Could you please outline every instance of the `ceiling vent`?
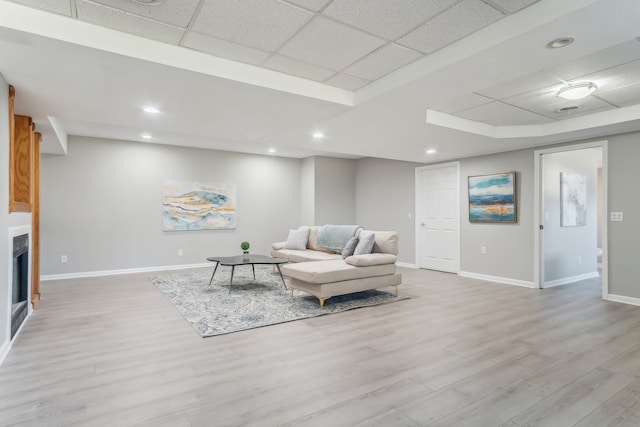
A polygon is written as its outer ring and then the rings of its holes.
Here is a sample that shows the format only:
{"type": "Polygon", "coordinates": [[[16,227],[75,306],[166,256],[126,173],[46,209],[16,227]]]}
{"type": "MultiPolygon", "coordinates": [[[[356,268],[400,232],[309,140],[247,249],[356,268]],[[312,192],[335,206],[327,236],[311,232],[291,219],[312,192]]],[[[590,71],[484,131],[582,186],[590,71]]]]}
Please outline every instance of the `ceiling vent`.
{"type": "Polygon", "coordinates": [[[145,5],[157,5],[161,4],[164,0],[131,0],[132,2],[145,5]]]}
{"type": "Polygon", "coordinates": [[[558,113],[566,113],[568,114],[579,109],[581,107],[577,106],[573,105],[574,106],[569,106],[557,109],[558,110],[554,110],[558,113]]]}

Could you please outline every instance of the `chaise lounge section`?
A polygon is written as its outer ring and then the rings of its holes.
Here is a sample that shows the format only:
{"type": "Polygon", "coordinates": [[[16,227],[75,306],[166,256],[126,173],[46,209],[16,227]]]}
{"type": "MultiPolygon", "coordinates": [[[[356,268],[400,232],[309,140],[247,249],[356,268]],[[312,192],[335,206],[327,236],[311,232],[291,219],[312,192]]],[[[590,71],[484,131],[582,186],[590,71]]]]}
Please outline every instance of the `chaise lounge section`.
{"type": "MultiPolygon", "coordinates": [[[[397,273],[395,264],[398,252],[397,233],[393,231],[373,231],[360,228],[356,231],[356,237],[373,234],[374,238],[373,246],[370,253],[366,253],[348,256],[343,259],[341,254],[324,252],[328,255],[336,255],[327,260],[321,254],[320,259],[311,260],[314,254],[308,254],[297,256],[295,252],[290,252],[286,255],[291,263],[282,266],[282,273],[289,277],[292,296],[295,289],[306,292],[318,298],[321,309],[326,300],[334,296],[392,286],[397,296],[397,286],[402,282],[401,274],[397,273]],[[297,259],[305,259],[296,263],[297,259]]],[[[272,255],[281,250],[273,248],[272,255]]],[[[308,248],[298,252],[309,252],[308,248]]]]}

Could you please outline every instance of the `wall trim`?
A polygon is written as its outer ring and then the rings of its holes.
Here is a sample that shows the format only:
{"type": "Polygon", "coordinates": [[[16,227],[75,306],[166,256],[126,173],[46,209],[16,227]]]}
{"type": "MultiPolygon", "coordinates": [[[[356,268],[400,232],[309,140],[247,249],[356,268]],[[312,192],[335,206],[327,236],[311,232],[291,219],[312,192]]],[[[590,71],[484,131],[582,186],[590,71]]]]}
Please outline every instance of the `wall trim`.
{"type": "Polygon", "coordinates": [[[543,283],[542,286],[544,288],[548,288],[572,283],[592,278],[600,277],[600,274],[596,271],[592,272],[583,274],[559,279],[543,283]]]}
{"type": "Polygon", "coordinates": [[[410,268],[414,269],[418,269],[419,268],[416,264],[410,263],[400,262],[396,262],[396,266],[410,268]]]}
{"type": "Polygon", "coordinates": [[[40,280],[45,281],[66,279],[81,278],[96,277],[129,274],[164,271],[190,269],[193,268],[214,267],[214,263],[199,263],[197,264],[175,265],[124,269],[83,272],[46,275],[42,275],[40,280]]]}
{"type": "Polygon", "coordinates": [[[603,299],[613,302],[622,303],[636,306],[640,306],[640,298],[630,297],[621,295],[611,294],[607,294],[605,298],[603,299]]]}
{"type": "Polygon", "coordinates": [[[461,271],[457,274],[462,277],[470,278],[493,282],[523,287],[528,288],[535,288],[533,281],[525,281],[516,279],[494,276],[476,273],[470,272],[461,271]]]}
{"type": "Polygon", "coordinates": [[[0,349],[0,366],[1,366],[4,360],[9,353],[9,352],[11,348],[11,341],[7,340],[0,349]]]}

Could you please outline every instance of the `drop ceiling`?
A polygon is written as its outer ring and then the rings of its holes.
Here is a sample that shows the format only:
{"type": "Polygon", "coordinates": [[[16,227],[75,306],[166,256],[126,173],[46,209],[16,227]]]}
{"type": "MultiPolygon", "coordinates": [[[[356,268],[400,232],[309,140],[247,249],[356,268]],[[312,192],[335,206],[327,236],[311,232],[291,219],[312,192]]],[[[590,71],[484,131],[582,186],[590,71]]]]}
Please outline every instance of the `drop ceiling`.
{"type": "Polygon", "coordinates": [[[633,0],[356,0],[163,0],[145,5],[145,0],[0,0],[0,73],[16,87],[18,112],[33,115],[44,134],[49,153],[63,153],[66,134],[143,141],[142,132],[153,135],[148,142],[259,153],[275,147],[277,155],[300,157],[316,154],[352,158],[367,156],[429,162],[630,131],[640,129],[640,32],[636,29],[640,16],[640,2],[633,0]],[[561,85],[587,80],[598,84],[598,92],[582,101],[567,101],[555,96],[561,85]],[[561,49],[549,49],[545,45],[556,37],[575,37],[576,43],[561,49]],[[162,112],[151,118],[140,110],[147,103],[157,106],[162,112]],[[310,136],[320,130],[327,136],[319,141],[310,136]],[[430,147],[438,151],[434,156],[424,154],[430,147]]]}

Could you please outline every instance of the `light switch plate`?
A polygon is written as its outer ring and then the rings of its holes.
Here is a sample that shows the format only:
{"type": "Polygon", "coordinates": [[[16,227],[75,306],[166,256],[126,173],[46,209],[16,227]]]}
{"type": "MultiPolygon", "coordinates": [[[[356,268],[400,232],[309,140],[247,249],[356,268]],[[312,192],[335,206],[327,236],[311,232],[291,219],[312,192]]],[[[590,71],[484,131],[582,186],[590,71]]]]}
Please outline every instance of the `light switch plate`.
{"type": "Polygon", "coordinates": [[[611,221],[614,222],[622,222],[623,220],[623,212],[611,212],[611,221]]]}

